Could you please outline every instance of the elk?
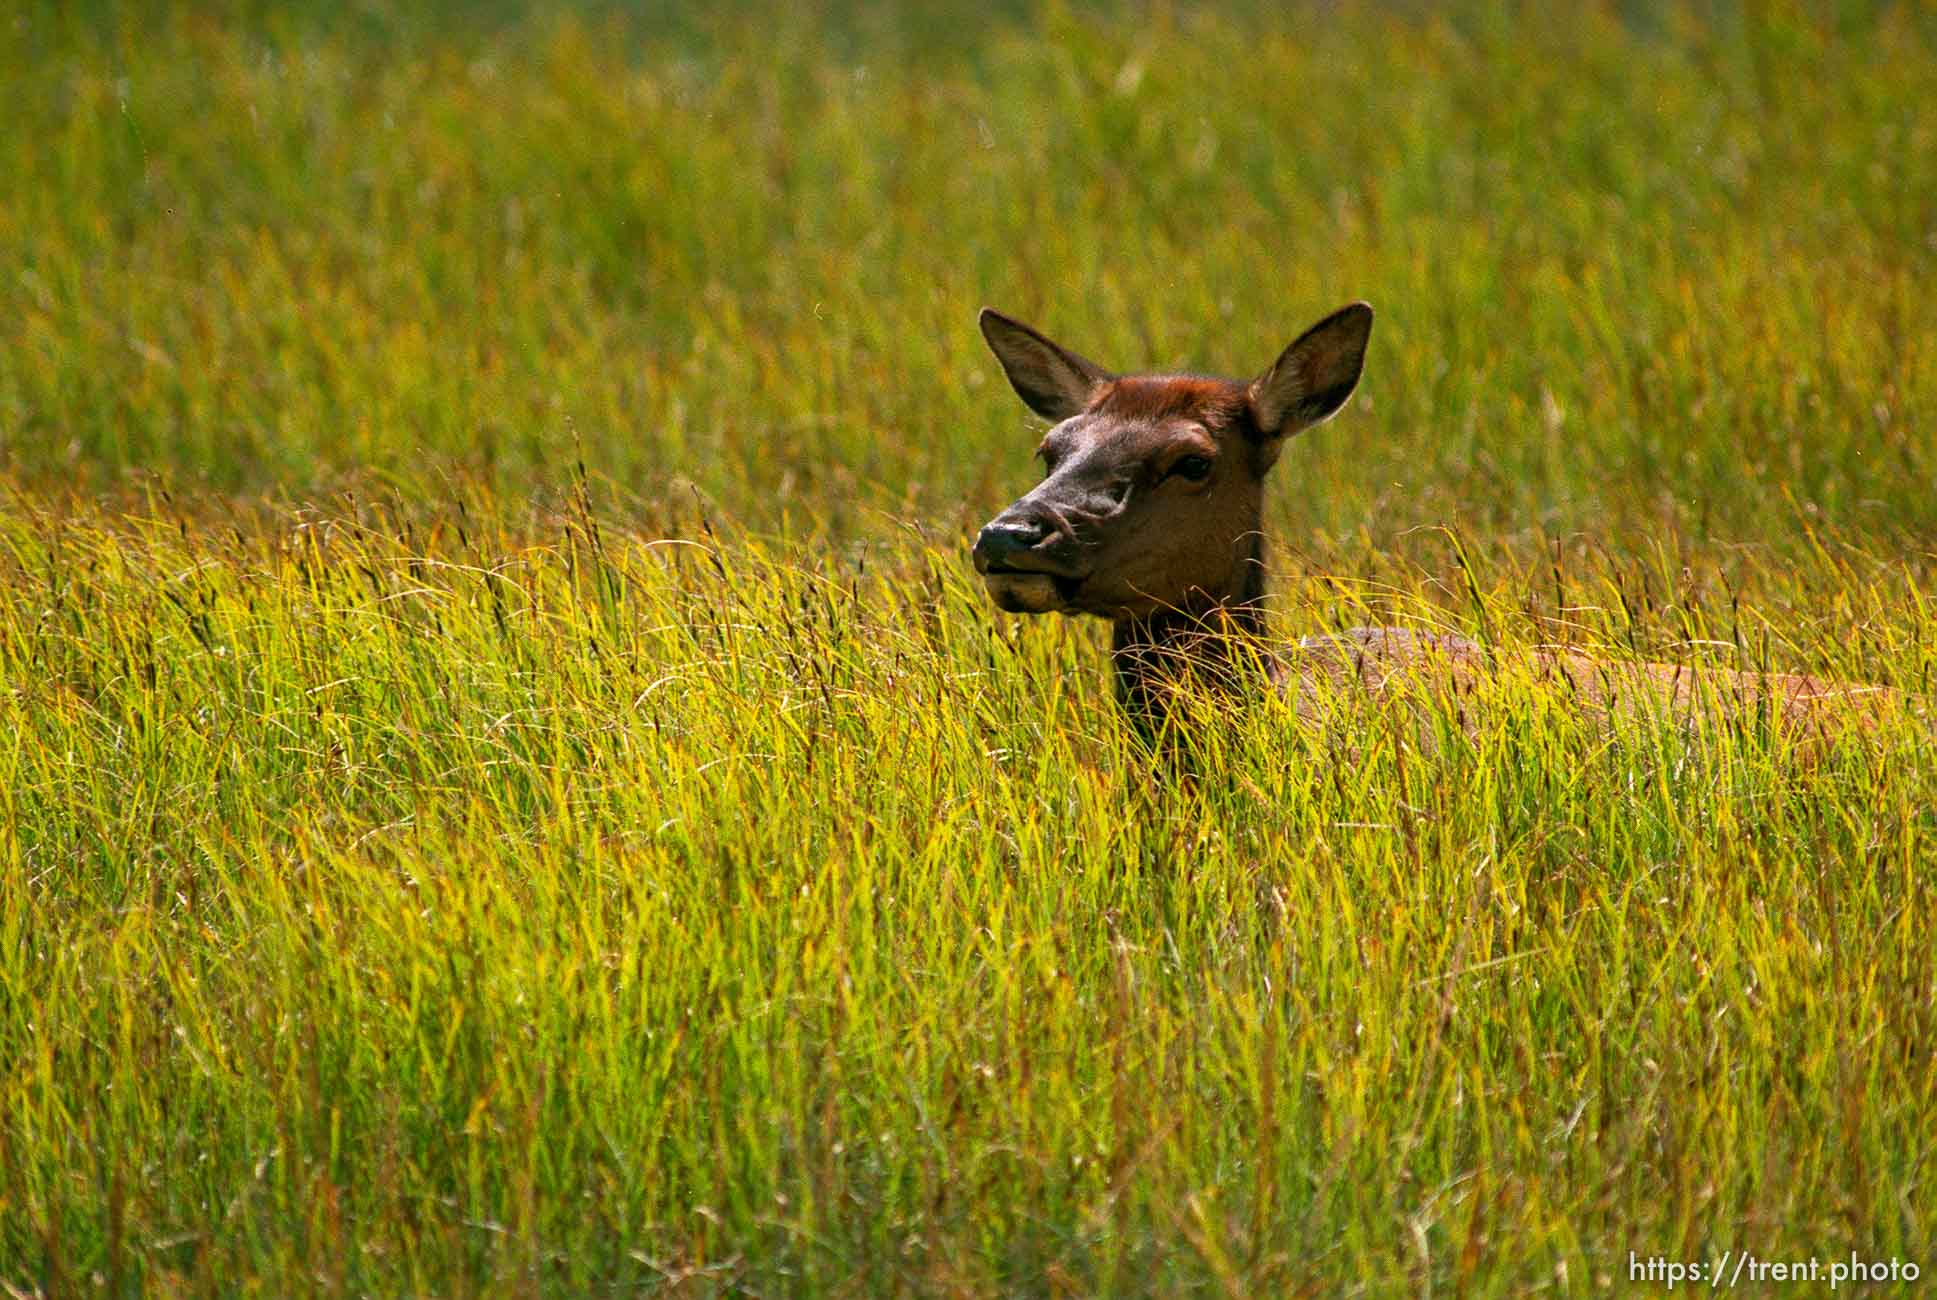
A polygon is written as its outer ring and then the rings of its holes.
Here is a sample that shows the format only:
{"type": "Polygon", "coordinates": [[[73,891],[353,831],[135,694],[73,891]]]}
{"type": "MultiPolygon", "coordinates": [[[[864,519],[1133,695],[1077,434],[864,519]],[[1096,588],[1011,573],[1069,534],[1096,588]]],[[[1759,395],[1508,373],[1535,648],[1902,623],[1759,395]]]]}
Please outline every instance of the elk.
{"type": "MultiPolygon", "coordinates": [[[[986,307],[979,316],[982,333],[1025,406],[1052,425],[1038,447],[1045,477],[981,529],[973,545],[972,562],[998,608],[1014,613],[1100,616],[1113,626],[1111,654],[1119,700],[1142,731],[1161,726],[1177,680],[1189,676],[1236,692],[1276,685],[1309,700],[1322,682],[1362,686],[1377,696],[1425,672],[1465,693],[1495,667],[1484,647],[1469,638],[1390,627],[1359,627],[1274,648],[1264,641],[1262,521],[1265,478],[1292,437],[1331,418],[1344,406],[1360,379],[1374,317],[1369,304],[1355,301],[1314,324],[1250,383],[1192,374],[1114,374],[1018,321],[986,307]]],[[[1708,703],[1762,711],[1782,722],[1819,723],[1828,712],[1886,692],[1794,675],[1607,660],[1569,649],[1534,650],[1531,668],[1595,709],[1671,708],[1685,714],[1708,703]]]]}

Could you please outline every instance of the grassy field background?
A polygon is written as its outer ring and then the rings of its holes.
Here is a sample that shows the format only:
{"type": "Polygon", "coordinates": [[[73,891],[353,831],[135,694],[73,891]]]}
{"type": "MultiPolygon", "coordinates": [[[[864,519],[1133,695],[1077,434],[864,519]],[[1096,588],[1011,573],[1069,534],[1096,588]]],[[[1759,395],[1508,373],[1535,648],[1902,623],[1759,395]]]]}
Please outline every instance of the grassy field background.
{"type": "Polygon", "coordinates": [[[1937,659],[1937,18],[1923,5],[1318,6],[726,11],[34,3],[0,22],[0,1284],[22,1293],[1520,1294],[1630,1291],[1629,1256],[1901,1260],[1937,1269],[1937,765],[1920,705],[1937,659]],[[1511,670],[1464,722],[1427,700],[1428,735],[1350,698],[1317,730],[1274,701],[1212,722],[1183,783],[1114,714],[1095,627],[1014,622],[986,606],[963,559],[968,532],[1029,482],[1034,433],[972,327],[984,301],[1032,319],[1109,365],[1251,372],[1324,311],[1361,296],[1381,312],[1361,395],[1284,457],[1270,507],[1283,634],[1378,619],[1457,628],[1504,650],[1561,640],[1625,658],[1808,671],[1895,687],[1866,733],[1824,740],[1763,725],[1591,719],[1511,670]]]}

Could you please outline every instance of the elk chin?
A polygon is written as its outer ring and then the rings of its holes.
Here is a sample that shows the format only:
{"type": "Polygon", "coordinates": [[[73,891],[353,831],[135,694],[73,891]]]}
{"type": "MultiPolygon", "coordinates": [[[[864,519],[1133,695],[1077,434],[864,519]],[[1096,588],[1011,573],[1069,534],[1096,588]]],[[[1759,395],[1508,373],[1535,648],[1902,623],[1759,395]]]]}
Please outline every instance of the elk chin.
{"type": "Polygon", "coordinates": [[[995,604],[1006,612],[1021,614],[1042,614],[1060,611],[1065,606],[1055,579],[1049,574],[998,572],[984,575],[985,585],[995,604]]]}

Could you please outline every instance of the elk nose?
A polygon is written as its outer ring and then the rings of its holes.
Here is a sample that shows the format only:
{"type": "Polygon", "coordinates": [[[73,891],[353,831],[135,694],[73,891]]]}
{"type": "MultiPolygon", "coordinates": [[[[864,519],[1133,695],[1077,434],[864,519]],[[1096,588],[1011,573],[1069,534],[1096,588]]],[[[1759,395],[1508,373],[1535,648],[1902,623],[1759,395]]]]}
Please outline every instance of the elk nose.
{"type": "Polygon", "coordinates": [[[1046,524],[1028,520],[999,519],[982,528],[972,551],[972,557],[977,571],[982,573],[1010,566],[1016,557],[1033,549],[1051,532],[1046,524]]]}

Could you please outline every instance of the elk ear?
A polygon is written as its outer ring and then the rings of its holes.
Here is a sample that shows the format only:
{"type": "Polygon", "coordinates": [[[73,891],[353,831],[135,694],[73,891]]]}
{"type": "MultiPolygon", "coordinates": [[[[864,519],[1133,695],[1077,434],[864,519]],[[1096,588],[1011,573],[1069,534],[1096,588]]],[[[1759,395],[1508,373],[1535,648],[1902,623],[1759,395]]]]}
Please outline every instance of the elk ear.
{"type": "Polygon", "coordinates": [[[1367,303],[1357,302],[1336,311],[1306,331],[1282,353],[1276,362],[1247,388],[1247,397],[1256,425],[1267,437],[1282,438],[1326,420],[1344,405],[1359,381],[1374,313],[1367,303]]]}
{"type": "Polygon", "coordinates": [[[1113,377],[1105,369],[1059,346],[1034,329],[986,307],[979,314],[980,329],[1016,392],[1033,412],[1052,421],[1062,421],[1084,410],[1095,388],[1113,377]]]}

